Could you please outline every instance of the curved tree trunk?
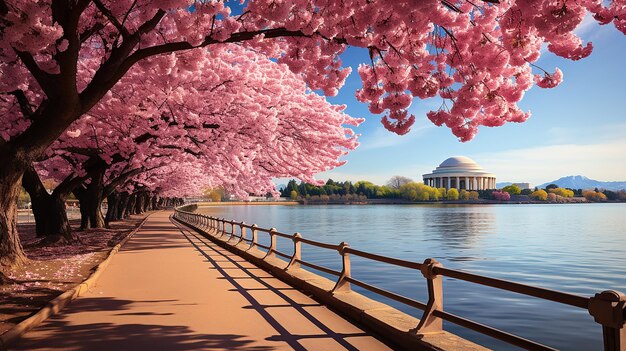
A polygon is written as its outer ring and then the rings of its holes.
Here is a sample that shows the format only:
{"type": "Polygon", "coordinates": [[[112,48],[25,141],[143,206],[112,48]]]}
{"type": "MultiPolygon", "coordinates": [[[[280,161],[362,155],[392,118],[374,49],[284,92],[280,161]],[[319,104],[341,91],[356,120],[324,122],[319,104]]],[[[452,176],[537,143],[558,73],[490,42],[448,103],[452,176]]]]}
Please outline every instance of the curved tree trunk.
{"type": "Polygon", "coordinates": [[[145,193],[144,198],[143,208],[143,212],[146,212],[150,210],[151,204],[151,198],[149,194],[147,193],[145,193]]]}
{"type": "Polygon", "coordinates": [[[43,216],[44,223],[43,234],[46,238],[46,241],[50,243],[55,243],[61,240],[67,243],[71,243],[77,241],[78,239],[72,231],[67,215],[65,198],[53,193],[53,195],[47,200],[48,206],[44,212],[43,216]]]}
{"type": "Polygon", "coordinates": [[[31,197],[32,209],[35,219],[37,236],[42,237],[46,237],[46,241],[50,243],[55,243],[61,240],[69,243],[77,240],[77,238],[72,232],[71,226],[67,217],[65,200],[74,179],[71,176],[58,186],[52,194],[48,193],[35,170],[31,164],[27,169],[22,180],[22,184],[31,197]]]}
{"type": "Polygon", "coordinates": [[[121,192],[119,202],[117,208],[117,218],[120,219],[126,219],[127,217],[126,208],[129,200],[129,196],[128,192],[121,192]]]}
{"type": "Polygon", "coordinates": [[[79,201],[81,216],[81,229],[83,230],[91,228],[104,228],[105,226],[104,216],[102,215],[101,208],[104,198],[104,175],[106,168],[106,164],[100,159],[98,158],[93,160],[95,165],[91,165],[91,172],[90,170],[91,181],[88,185],[75,189],[74,192],[79,201]]]}
{"type": "Polygon", "coordinates": [[[150,201],[150,197],[149,193],[145,192],[142,197],[143,197],[142,206],[141,210],[143,214],[143,212],[147,212],[149,209],[150,201]]]}
{"type": "Polygon", "coordinates": [[[136,214],[139,214],[143,212],[143,207],[145,198],[143,193],[138,193],[137,195],[137,199],[135,205],[134,212],[132,213],[136,214]]]}
{"type": "Polygon", "coordinates": [[[135,205],[137,197],[138,196],[134,193],[130,195],[129,200],[126,207],[126,217],[131,216],[129,215],[134,214],[135,205]]]}
{"type": "Polygon", "coordinates": [[[6,163],[0,167],[0,272],[8,270],[12,268],[20,265],[27,261],[26,256],[20,242],[17,229],[17,206],[20,190],[20,186],[24,170],[16,163],[9,161],[16,158],[3,158],[11,150],[0,150],[0,158],[6,163]]]}
{"type": "Polygon", "coordinates": [[[86,192],[84,187],[79,187],[73,190],[74,195],[79,202],[79,209],[81,217],[80,222],[80,230],[84,230],[89,228],[89,219],[86,202],[87,202],[86,196],[86,192]]]}
{"type": "Polygon", "coordinates": [[[105,219],[105,226],[109,229],[110,222],[119,220],[120,219],[118,214],[119,210],[118,209],[121,197],[119,193],[113,191],[107,198],[108,206],[105,219]]]}

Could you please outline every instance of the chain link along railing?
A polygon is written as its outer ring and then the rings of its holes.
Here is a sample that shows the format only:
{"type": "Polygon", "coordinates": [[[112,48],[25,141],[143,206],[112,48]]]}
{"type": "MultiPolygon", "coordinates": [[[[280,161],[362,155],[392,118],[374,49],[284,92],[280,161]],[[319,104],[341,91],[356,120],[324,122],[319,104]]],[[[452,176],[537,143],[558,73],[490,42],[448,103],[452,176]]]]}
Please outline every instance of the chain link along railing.
{"type": "Polygon", "coordinates": [[[623,293],[611,290],[598,293],[591,297],[585,297],[566,293],[446,268],[432,257],[421,263],[387,257],[354,249],[344,242],[336,245],[305,239],[300,233],[288,234],[282,233],[273,228],[267,229],[241,222],[223,219],[186,211],[179,209],[175,211],[174,218],[208,234],[226,241],[233,246],[245,243],[249,245],[247,251],[261,248],[267,250],[265,258],[280,257],[287,259],[285,270],[295,269],[305,266],[337,277],[333,292],[342,292],[351,291],[351,284],[423,311],[420,321],[416,328],[418,334],[443,332],[442,320],[447,321],[527,350],[557,350],[550,347],[462,317],[445,311],[443,305],[442,277],[447,277],[555,302],[586,310],[603,329],[604,351],[626,351],[626,297],[623,293]],[[375,261],[420,271],[427,282],[428,292],[428,301],[424,303],[377,287],[351,277],[351,255],[375,261]],[[301,260],[302,244],[337,251],[342,258],[342,270],[339,271],[301,260]],[[278,236],[293,241],[293,254],[289,255],[277,250],[276,245],[278,236]],[[260,244],[257,239],[260,232],[269,235],[270,242],[269,246],[260,244]],[[251,230],[251,238],[247,236],[247,229],[251,230]]]}

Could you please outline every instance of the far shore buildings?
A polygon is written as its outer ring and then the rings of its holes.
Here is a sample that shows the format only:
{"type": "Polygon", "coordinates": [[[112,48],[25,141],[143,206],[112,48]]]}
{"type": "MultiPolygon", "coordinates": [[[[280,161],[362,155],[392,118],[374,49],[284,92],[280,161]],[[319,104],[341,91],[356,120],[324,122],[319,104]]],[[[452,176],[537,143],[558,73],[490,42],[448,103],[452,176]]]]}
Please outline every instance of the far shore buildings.
{"type": "Polygon", "coordinates": [[[455,156],[449,158],[444,161],[431,173],[423,175],[424,184],[433,187],[450,189],[451,188],[470,190],[479,190],[496,189],[496,175],[487,172],[473,160],[464,156],[455,156]]]}

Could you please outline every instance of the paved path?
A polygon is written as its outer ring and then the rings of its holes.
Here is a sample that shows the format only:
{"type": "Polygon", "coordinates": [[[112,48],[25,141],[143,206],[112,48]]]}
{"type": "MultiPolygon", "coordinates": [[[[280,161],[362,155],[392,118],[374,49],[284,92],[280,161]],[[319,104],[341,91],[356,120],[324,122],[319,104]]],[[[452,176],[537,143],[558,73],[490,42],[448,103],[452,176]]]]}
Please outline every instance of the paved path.
{"type": "Polygon", "coordinates": [[[24,350],[259,350],[390,350],[384,344],[305,295],[237,256],[184,228],[178,228],[169,219],[170,212],[159,212],[152,215],[142,228],[122,249],[114,258],[94,289],[68,306],[58,315],[51,318],[29,333],[11,349],[24,350]]]}

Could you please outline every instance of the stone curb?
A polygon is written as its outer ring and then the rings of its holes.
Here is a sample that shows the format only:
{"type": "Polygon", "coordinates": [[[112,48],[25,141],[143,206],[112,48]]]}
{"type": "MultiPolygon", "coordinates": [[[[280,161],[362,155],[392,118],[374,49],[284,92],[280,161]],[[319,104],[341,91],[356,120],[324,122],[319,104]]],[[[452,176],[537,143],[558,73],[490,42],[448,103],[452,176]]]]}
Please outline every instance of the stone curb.
{"type": "Polygon", "coordinates": [[[13,327],[0,336],[0,351],[6,351],[12,343],[29,331],[39,325],[48,318],[62,310],[65,306],[76,298],[82,295],[96,285],[98,279],[102,273],[107,267],[113,257],[130,238],[140,230],[153,213],[149,213],[136,228],[132,230],[129,234],[110,250],[108,256],[101,262],[97,266],[95,271],[85,280],[71,289],[63,293],[47,303],[44,307],[34,314],[13,327]]]}

